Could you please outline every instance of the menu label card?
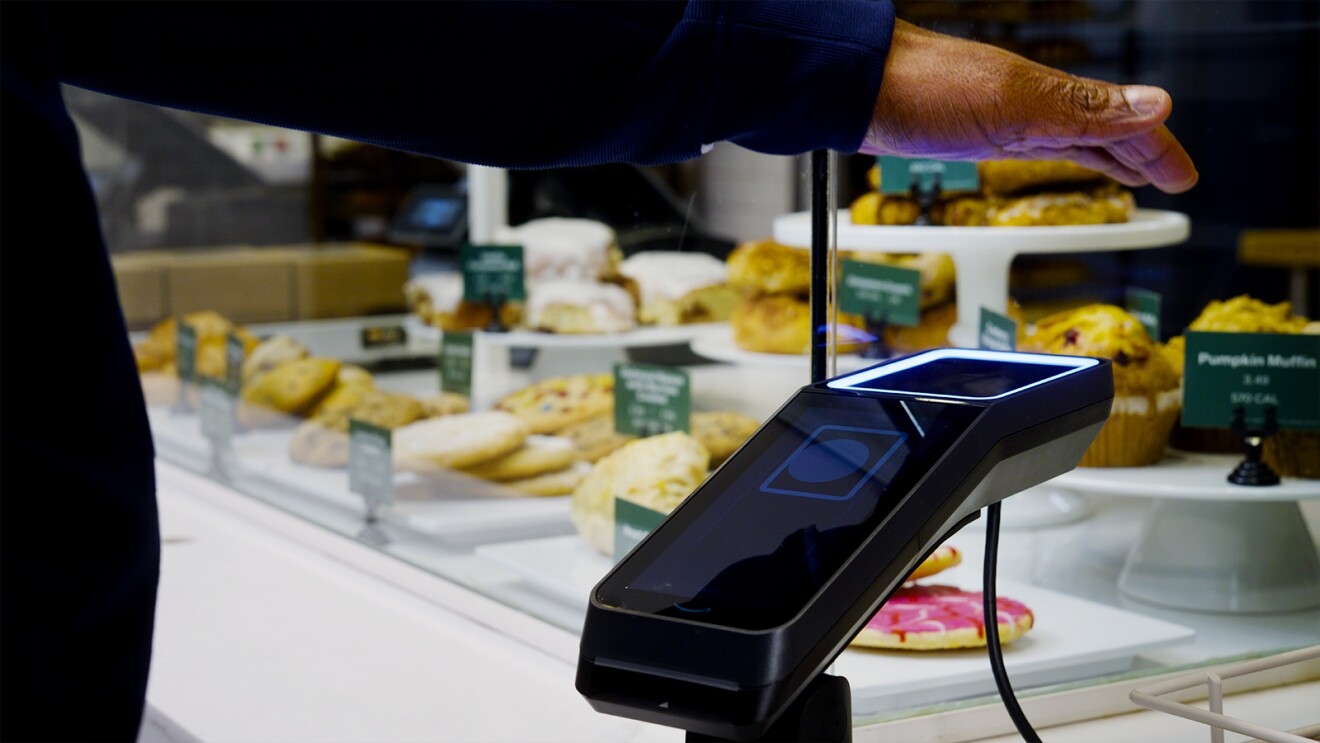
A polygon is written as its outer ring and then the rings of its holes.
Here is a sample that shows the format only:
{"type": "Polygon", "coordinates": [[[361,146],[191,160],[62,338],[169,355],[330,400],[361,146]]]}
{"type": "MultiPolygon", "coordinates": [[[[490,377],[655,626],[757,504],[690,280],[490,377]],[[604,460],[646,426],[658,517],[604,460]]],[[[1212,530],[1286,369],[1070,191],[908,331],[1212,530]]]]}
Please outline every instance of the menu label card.
{"type": "Polygon", "coordinates": [[[614,558],[617,563],[658,525],[663,521],[667,514],[656,511],[627,500],[615,497],[614,502],[615,521],[614,542],[614,558]]]}
{"type": "Polygon", "coordinates": [[[1125,304],[1127,311],[1139,320],[1150,337],[1154,340],[1160,341],[1160,322],[1162,297],[1159,293],[1134,287],[1128,287],[1125,294],[1125,304]]]}
{"type": "Polygon", "coordinates": [[[839,286],[839,310],[859,315],[871,320],[882,320],[890,324],[904,326],[916,326],[920,321],[920,271],[913,269],[848,260],[843,260],[842,265],[842,276],[839,286]]]}
{"type": "Polygon", "coordinates": [[[225,352],[226,363],[225,384],[228,391],[231,395],[238,395],[242,386],[242,369],[246,354],[246,344],[237,335],[229,334],[226,339],[225,352]]]}
{"type": "Polygon", "coordinates": [[[177,368],[180,379],[186,382],[192,382],[196,380],[197,330],[192,326],[181,321],[177,327],[176,341],[177,355],[177,368]]]}
{"type": "Polygon", "coordinates": [[[690,432],[691,404],[690,380],[686,372],[661,365],[639,364],[616,364],[614,368],[615,428],[618,433],[642,437],[675,431],[690,432]]]}
{"type": "Polygon", "coordinates": [[[1230,428],[1235,408],[1243,408],[1247,428],[1259,428],[1264,424],[1266,407],[1273,407],[1279,429],[1320,430],[1320,335],[1221,333],[1189,331],[1186,335],[1182,422],[1187,427],[1230,428]]]}
{"type": "Polygon", "coordinates": [[[472,333],[458,332],[445,332],[441,339],[438,363],[440,378],[440,389],[445,392],[450,392],[470,396],[472,388],[472,372],[474,352],[474,338],[472,333]]]}
{"type": "Polygon", "coordinates": [[[392,435],[391,430],[356,419],[349,418],[349,490],[365,498],[369,512],[383,504],[387,505],[393,503],[394,485],[393,478],[392,435]]]}
{"type": "Polygon", "coordinates": [[[234,435],[237,427],[236,416],[237,400],[236,393],[231,390],[225,381],[204,377],[199,380],[199,412],[201,431],[206,438],[218,444],[229,441],[234,435]]]}
{"type": "Polygon", "coordinates": [[[459,258],[463,279],[464,299],[471,302],[492,302],[498,304],[509,301],[520,301],[525,299],[524,264],[523,247],[516,245],[483,245],[465,244],[460,247],[459,258]]]}
{"type": "Polygon", "coordinates": [[[1016,351],[1017,329],[1017,322],[1012,318],[981,307],[978,326],[978,347],[982,349],[1004,351],[1016,351]]]}
{"type": "Polygon", "coordinates": [[[962,161],[945,161],[925,159],[914,159],[891,156],[878,156],[877,161],[880,172],[880,194],[910,194],[914,179],[918,182],[921,192],[932,191],[935,178],[938,174],[941,191],[979,191],[979,175],[976,162],[962,161]]]}

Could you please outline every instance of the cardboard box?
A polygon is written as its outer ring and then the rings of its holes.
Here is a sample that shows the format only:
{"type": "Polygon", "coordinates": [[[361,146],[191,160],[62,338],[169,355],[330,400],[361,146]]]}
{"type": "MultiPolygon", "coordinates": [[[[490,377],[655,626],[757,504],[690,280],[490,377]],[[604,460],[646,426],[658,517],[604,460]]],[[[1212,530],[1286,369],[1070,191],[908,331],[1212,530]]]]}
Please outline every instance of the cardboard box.
{"type": "Polygon", "coordinates": [[[288,249],[292,260],[295,318],[301,320],[403,313],[407,308],[403,287],[409,277],[412,252],[407,249],[366,243],[337,243],[288,249]]]}
{"type": "Polygon", "coordinates": [[[296,319],[293,283],[293,260],[284,252],[260,248],[238,247],[177,252],[168,270],[167,309],[171,315],[203,310],[214,310],[235,323],[280,322],[296,319]]]}
{"type": "Polygon", "coordinates": [[[139,330],[148,328],[169,314],[167,294],[168,269],[174,259],[171,253],[160,251],[141,251],[128,253],[112,254],[111,260],[120,300],[129,329],[139,330]]]}

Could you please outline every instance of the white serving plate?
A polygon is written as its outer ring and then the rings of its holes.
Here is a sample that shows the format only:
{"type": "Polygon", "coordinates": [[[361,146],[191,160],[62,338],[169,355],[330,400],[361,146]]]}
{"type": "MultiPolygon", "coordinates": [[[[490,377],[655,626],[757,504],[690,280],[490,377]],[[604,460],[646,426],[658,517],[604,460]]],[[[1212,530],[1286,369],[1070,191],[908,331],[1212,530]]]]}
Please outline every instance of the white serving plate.
{"type": "MultiPolygon", "coordinates": [[[[1034,611],[1037,627],[1005,648],[1005,665],[1017,689],[1116,673],[1130,669],[1140,653],[1192,640],[1196,632],[1189,628],[1027,584],[1000,580],[998,594],[1020,600],[1034,611]]],[[[842,654],[830,672],[847,677],[852,688],[854,715],[863,716],[899,708],[996,693],[996,688],[984,649],[931,652],[880,651],[851,649],[842,654]]],[[[500,564],[542,590],[585,608],[592,589],[613,563],[576,534],[480,546],[477,555],[500,564]]],[[[922,583],[943,583],[980,591],[979,566],[963,565],[927,579],[922,583]]]]}

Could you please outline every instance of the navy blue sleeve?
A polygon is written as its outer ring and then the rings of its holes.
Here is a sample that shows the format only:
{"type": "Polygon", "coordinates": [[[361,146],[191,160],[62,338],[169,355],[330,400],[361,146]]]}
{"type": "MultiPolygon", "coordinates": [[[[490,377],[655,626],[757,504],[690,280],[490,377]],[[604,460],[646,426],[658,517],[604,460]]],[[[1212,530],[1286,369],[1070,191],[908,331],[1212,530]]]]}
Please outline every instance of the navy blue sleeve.
{"type": "Polygon", "coordinates": [[[444,2],[300,3],[55,3],[50,6],[62,80],[68,84],[154,104],[331,135],[444,159],[507,167],[547,167],[621,162],[656,164],[694,158],[705,144],[728,140],[761,152],[789,154],[822,148],[855,153],[863,137],[878,91],[894,21],[892,5],[886,0],[591,2],[449,0],[444,2]]]}

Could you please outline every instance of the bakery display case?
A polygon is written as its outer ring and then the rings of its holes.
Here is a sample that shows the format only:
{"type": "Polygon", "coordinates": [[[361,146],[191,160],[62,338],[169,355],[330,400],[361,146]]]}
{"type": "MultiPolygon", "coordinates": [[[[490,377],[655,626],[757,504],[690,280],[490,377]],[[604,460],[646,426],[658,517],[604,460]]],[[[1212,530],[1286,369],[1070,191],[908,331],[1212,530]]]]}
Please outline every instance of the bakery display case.
{"type": "MultiPolygon", "coordinates": [[[[1212,41],[1170,40],[1150,30],[1171,12],[1146,2],[897,3],[937,28],[967,30],[1111,77],[1117,68],[1165,77],[1182,109],[1170,125],[1196,145],[1206,187],[1180,198],[1120,187],[1091,173],[1053,171],[1048,189],[1020,163],[991,163],[975,193],[948,188],[935,199],[882,193],[876,158],[846,157],[834,178],[862,183],[834,204],[825,254],[828,292],[813,293],[814,194],[805,158],[778,160],[758,173],[704,162],[627,175],[673,188],[642,204],[613,191],[622,178],[610,169],[511,175],[507,213],[471,213],[483,241],[445,249],[389,244],[389,210],[420,180],[457,184],[465,167],[358,150],[359,159],[318,160],[310,180],[314,238],[357,240],[368,226],[372,242],[249,244],[117,252],[112,256],[142,378],[158,459],[246,502],[271,507],[333,540],[420,572],[407,590],[436,591],[446,609],[489,628],[513,654],[530,647],[571,669],[592,590],[635,542],[690,494],[811,378],[819,335],[812,308],[826,307],[828,369],[839,375],[927,348],[985,346],[983,309],[1016,322],[1006,341],[1015,349],[1108,358],[1115,365],[1115,412],[1079,467],[1007,499],[998,555],[1004,661],[1016,691],[1041,726],[1132,712],[1131,690],[1191,672],[1320,644],[1320,436],[1310,421],[1270,431],[1183,427],[1188,332],[1320,338],[1313,263],[1239,261],[1237,236],[1258,233],[1257,213],[1306,251],[1315,244],[1315,174],[1288,175],[1289,189],[1227,189],[1250,174],[1201,119],[1229,128],[1246,124],[1178,86],[1211,96],[1183,64],[1203,60],[1212,41]],[[902,274],[912,295],[913,318],[857,310],[858,292],[844,296],[843,275],[854,270],[874,284],[902,274]],[[467,291],[467,262],[498,264],[510,253],[469,254],[467,247],[515,247],[524,291],[514,297],[467,291]],[[1250,454],[1251,435],[1279,484],[1252,488],[1226,479],[1250,454]],[[751,202],[770,215],[754,233],[718,234],[713,209],[746,212],[751,202]],[[1163,294],[1155,328],[1122,300],[1134,288],[1163,294]],[[1018,271],[1050,261],[1067,269],[1044,277],[1048,298],[1033,296],[1018,271]],[[629,372],[637,379],[626,404],[616,388],[629,372]]],[[[851,683],[851,722],[858,739],[974,739],[1010,731],[987,657],[984,622],[966,607],[981,594],[986,525],[977,519],[956,532],[909,577],[902,594],[830,668],[851,683]],[[946,624],[928,621],[940,597],[962,602],[946,624]]],[[[1314,132],[1314,112],[1272,102],[1270,125],[1234,141],[1256,141],[1273,166],[1307,160],[1278,150],[1291,131],[1314,132]]],[[[1229,47],[1249,62],[1265,59],[1258,32],[1229,47]]],[[[1320,678],[1320,663],[1309,656],[1293,674],[1256,685],[1320,678]]],[[[1312,18],[1299,45],[1314,44],[1312,18]]],[[[369,572],[343,557],[345,573],[369,572]]]]}

